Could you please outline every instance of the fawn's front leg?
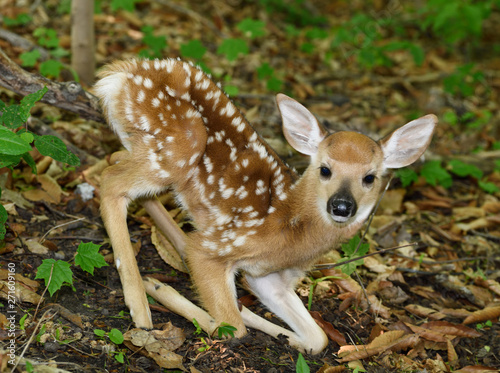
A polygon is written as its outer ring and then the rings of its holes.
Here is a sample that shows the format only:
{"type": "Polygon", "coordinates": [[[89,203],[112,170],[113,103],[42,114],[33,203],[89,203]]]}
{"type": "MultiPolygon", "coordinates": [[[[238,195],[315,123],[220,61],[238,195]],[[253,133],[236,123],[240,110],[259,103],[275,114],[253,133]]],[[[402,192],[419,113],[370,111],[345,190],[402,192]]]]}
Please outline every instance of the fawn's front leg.
{"type": "Polygon", "coordinates": [[[123,289],[125,302],[129,309],[133,320],[137,327],[150,329],[153,327],[150,311],[141,277],[135,257],[133,248],[130,242],[130,235],[127,226],[127,207],[130,200],[129,192],[130,184],[123,182],[123,175],[129,174],[131,180],[134,180],[130,173],[130,169],[126,162],[124,161],[107,168],[102,174],[101,193],[101,215],[110,239],[113,250],[116,267],[119,273],[123,289]]]}
{"type": "MultiPolygon", "coordinates": [[[[274,272],[262,277],[254,277],[246,275],[246,280],[252,292],[259,298],[262,303],[285,322],[293,329],[294,333],[289,340],[291,345],[303,351],[314,354],[321,352],[328,343],[327,337],[323,331],[316,323],[304,306],[301,300],[294,290],[296,283],[302,272],[292,269],[287,269],[279,272],[274,272]]],[[[266,320],[257,318],[248,310],[242,313],[246,324],[276,337],[279,334],[284,334],[290,337],[290,332],[283,333],[281,329],[270,326],[266,320]]]]}
{"type": "Polygon", "coordinates": [[[216,256],[212,256],[187,245],[187,253],[188,265],[190,269],[191,278],[201,299],[203,306],[215,320],[217,327],[222,323],[226,323],[236,328],[235,337],[239,338],[247,334],[246,328],[237,305],[236,296],[234,271],[229,264],[222,259],[216,256]]]}

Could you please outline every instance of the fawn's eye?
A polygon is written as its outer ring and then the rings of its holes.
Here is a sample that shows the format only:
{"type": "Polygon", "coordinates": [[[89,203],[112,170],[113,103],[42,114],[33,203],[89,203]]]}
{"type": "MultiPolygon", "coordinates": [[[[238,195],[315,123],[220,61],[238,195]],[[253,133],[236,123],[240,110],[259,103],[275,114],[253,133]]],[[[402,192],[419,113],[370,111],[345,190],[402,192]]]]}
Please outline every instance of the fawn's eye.
{"type": "Polygon", "coordinates": [[[363,178],[363,182],[366,184],[372,184],[375,180],[375,175],[370,174],[368,175],[363,178]]]}
{"type": "Polygon", "coordinates": [[[331,176],[331,172],[329,168],[322,166],[324,167],[320,167],[320,175],[325,178],[327,178],[331,176]]]}

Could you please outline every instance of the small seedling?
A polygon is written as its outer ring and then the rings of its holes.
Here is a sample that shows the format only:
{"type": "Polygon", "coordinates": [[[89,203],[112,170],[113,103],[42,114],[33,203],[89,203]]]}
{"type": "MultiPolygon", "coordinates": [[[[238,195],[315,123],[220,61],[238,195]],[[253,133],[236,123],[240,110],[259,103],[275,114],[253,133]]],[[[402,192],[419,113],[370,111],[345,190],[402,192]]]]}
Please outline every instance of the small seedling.
{"type": "MultiPolygon", "coordinates": [[[[100,329],[96,329],[94,330],[94,334],[99,337],[102,338],[108,337],[110,341],[116,345],[121,345],[124,341],[124,337],[121,331],[117,329],[113,328],[109,332],[105,332],[105,331],[100,329]]],[[[124,363],[124,359],[125,355],[122,351],[114,351],[112,353],[117,361],[121,363],[124,363]]]]}
{"type": "Polygon", "coordinates": [[[221,325],[217,328],[218,336],[219,338],[228,337],[230,336],[234,338],[234,332],[238,329],[233,326],[229,324],[225,323],[221,323],[221,325]]]}
{"type": "Polygon", "coordinates": [[[247,43],[245,40],[237,38],[229,38],[224,40],[223,40],[217,49],[217,53],[220,54],[225,55],[229,61],[234,61],[238,58],[240,54],[243,55],[249,55],[249,48],[247,43]]]}
{"type": "MultiPolygon", "coordinates": [[[[44,259],[39,267],[38,267],[35,279],[41,279],[45,280],[45,285],[48,289],[51,296],[65,284],[72,286],[73,280],[73,273],[70,268],[71,264],[61,260],[56,260],[52,259],[44,259]]],[[[75,258],[75,265],[78,265],[85,271],[93,274],[94,268],[100,268],[108,265],[104,260],[104,258],[98,252],[100,246],[92,243],[80,243],[75,258]]]]}
{"type": "Polygon", "coordinates": [[[296,373],[309,373],[310,371],[310,369],[306,361],[301,353],[299,353],[296,364],[296,373]]]}
{"type": "MultiPolygon", "coordinates": [[[[346,261],[351,260],[357,257],[360,257],[368,253],[369,247],[369,243],[360,243],[362,239],[358,236],[360,235],[356,235],[350,239],[348,243],[340,245],[345,256],[339,260],[339,263],[346,261]]],[[[347,275],[351,275],[356,269],[356,268],[364,263],[364,259],[361,259],[345,264],[340,267],[342,272],[347,275]]]]}
{"type": "Polygon", "coordinates": [[[483,323],[479,323],[476,325],[476,329],[479,330],[481,330],[487,327],[492,327],[492,325],[493,325],[491,320],[487,320],[487,321],[483,323]]]}

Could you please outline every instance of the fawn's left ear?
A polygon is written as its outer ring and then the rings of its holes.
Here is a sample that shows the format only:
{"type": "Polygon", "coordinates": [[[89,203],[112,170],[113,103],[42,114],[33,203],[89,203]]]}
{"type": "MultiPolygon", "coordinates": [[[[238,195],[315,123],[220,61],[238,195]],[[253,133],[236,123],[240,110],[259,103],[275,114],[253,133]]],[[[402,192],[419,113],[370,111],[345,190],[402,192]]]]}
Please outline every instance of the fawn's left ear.
{"type": "Polygon", "coordinates": [[[319,143],[326,137],[327,133],[311,112],[298,102],[283,94],[278,94],[276,100],[282,117],[283,125],[283,133],[288,142],[294,149],[303,154],[310,155],[317,154],[319,143]]]}
{"type": "Polygon", "coordinates": [[[438,121],[437,116],[430,114],[412,121],[401,127],[379,141],[381,147],[384,155],[384,159],[383,164],[385,169],[396,168],[401,168],[409,165],[416,161],[424,152],[430,144],[435,127],[438,121]]]}

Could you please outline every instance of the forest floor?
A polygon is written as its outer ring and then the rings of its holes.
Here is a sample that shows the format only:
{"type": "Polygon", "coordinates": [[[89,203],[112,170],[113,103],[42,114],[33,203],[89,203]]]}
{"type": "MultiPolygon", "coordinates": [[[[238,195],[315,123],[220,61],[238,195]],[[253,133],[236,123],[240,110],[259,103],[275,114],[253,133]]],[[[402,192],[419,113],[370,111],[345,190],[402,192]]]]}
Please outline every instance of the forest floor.
{"type": "MultiPolygon", "coordinates": [[[[411,30],[426,53],[422,65],[416,65],[408,51],[387,51],[392,62],[368,68],[359,66],[355,47],[343,52],[330,48],[331,39],[308,39],[299,29],[293,38],[284,32],[287,24],[279,12],[266,12],[260,2],[183,0],[175,3],[146,1],[136,4],[135,12],[107,10],[95,16],[97,65],[138,55],[145,47],[143,26],[153,26],[153,35],[167,35],[163,57],[187,56],[182,46],[197,39],[208,49],[199,60],[211,69],[215,80],[232,89],[234,101],[256,129],[290,165],[302,172],[308,159],[293,153],[282,138],[279,115],[271,88],[276,87],[304,103],[329,130],[353,129],[379,138],[418,115],[434,113],[441,119],[425,159],[440,164],[426,173],[419,164],[415,180],[408,186],[395,177],[365,237],[372,252],[414,242],[418,245],[402,247],[366,259],[349,278],[336,269],[315,270],[296,289],[306,305],[312,290],[311,312],[331,339],[326,349],[316,356],[304,354],[306,366],[285,339],[275,339],[253,329],[242,339],[220,340],[198,332],[194,325],[157,304],[151,306],[155,328],[163,330],[162,354],[132,345],[129,337],[136,331],[124,302],[120,281],[112,259],[112,251],[99,214],[100,173],[107,165],[108,155],[120,149],[119,141],[106,124],[88,120],[45,104],[36,104],[31,117],[42,121],[76,150],[83,164],[72,169],[32,151],[39,174],[33,175],[29,166],[0,169],[1,199],[9,214],[6,238],[0,252],[0,280],[5,280],[10,262],[17,272],[16,355],[22,358],[16,371],[29,371],[26,361],[41,371],[106,372],[162,372],[168,369],[195,372],[425,372],[499,372],[500,364],[500,194],[499,133],[500,57],[491,49],[500,17],[498,10],[484,23],[483,48],[471,56],[462,50],[445,48],[428,35],[411,30]],[[33,280],[42,260],[52,258],[71,262],[81,241],[102,244],[100,251],[110,266],[95,269],[93,276],[73,265],[73,284],[48,295],[41,280],[33,280]],[[471,83],[475,93],[466,97],[443,91],[443,80],[471,58],[479,60],[474,66],[485,75],[482,83],[471,83]],[[232,61],[217,52],[217,46],[225,37],[246,39],[250,49],[232,61]],[[249,39],[234,26],[246,18],[263,19],[266,35],[249,39]],[[113,343],[107,335],[97,336],[95,329],[108,333],[114,328],[125,334],[125,343],[113,343]],[[77,187],[85,182],[94,188],[94,196],[85,201],[77,187]],[[465,164],[482,171],[479,177],[457,170],[465,164]],[[265,63],[274,71],[260,77],[254,72],[265,63]],[[453,121],[470,112],[469,119],[453,121]]],[[[189,299],[196,300],[188,275],[172,268],[160,258],[156,248],[163,243],[141,206],[133,203],[129,211],[129,226],[141,273],[168,283],[189,299]]],[[[71,17],[57,8],[58,1],[49,1],[35,9],[10,6],[2,12],[12,18],[25,11],[34,17],[30,26],[8,28],[31,42],[36,40],[32,32],[39,27],[56,29],[60,47],[69,49],[71,17]]],[[[374,1],[374,8],[364,9],[362,2],[316,1],[306,11],[328,17],[326,23],[339,27],[360,12],[370,13],[371,24],[389,40],[397,38],[378,21],[389,17],[388,2],[374,1]]],[[[6,350],[9,344],[7,310],[0,312],[0,371],[11,371],[6,350]]],[[[255,312],[276,323],[283,324],[241,288],[237,290],[241,301],[255,312]]],[[[163,199],[173,217],[185,231],[192,229],[186,213],[175,206],[173,197],[163,199]]],[[[0,48],[18,64],[25,47],[0,39],[0,48]]],[[[0,98],[5,102],[19,98],[9,91],[0,87],[0,98]]],[[[341,251],[334,249],[326,260],[338,260],[341,251]]],[[[400,19],[404,10],[393,8],[393,18],[400,19]]]]}

